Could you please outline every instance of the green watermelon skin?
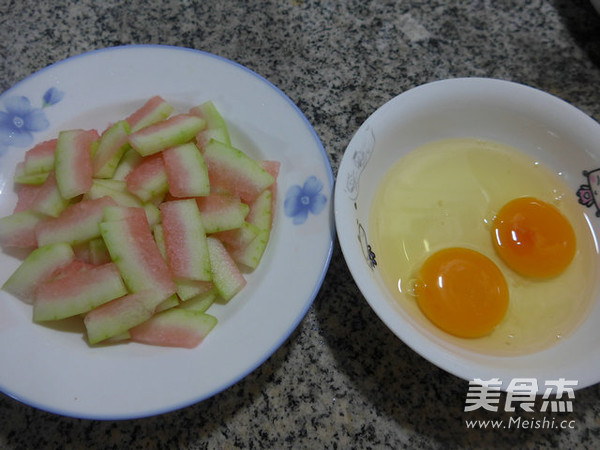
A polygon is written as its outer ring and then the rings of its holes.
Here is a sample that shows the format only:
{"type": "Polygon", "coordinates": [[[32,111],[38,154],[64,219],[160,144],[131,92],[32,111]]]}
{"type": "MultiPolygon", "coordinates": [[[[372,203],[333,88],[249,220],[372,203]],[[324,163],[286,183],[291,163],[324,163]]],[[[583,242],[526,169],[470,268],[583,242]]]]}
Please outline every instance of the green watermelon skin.
{"type": "Polygon", "coordinates": [[[128,140],[130,128],[126,121],[122,120],[115,123],[104,132],[100,138],[92,159],[92,165],[93,177],[98,178],[111,178],[114,174],[119,162],[124,154],[130,147],[128,140]]]}
{"type": "Polygon", "coordinates": [[[57,271],[71,263],[75,258],[73,250],[69,244],[63,243],[59,243],[40,247],[32,251],[12,274],[7,281],[3,284],[2,289],[12,294],[26,303],[32,304],[37,287],[46,281],[52,278],[57,271]]]}
{"type": "Polygon", "coordinates": [[[35,231],[38,244],[41,246],[55,243],[64,242],[75,245],[100,237],[99,223],[103,220],[105,206],[115,206],[116,202],[110,197],[106,196],[97,199],[80,201],[71,205],[67,208],[56,218],[50,218],[40,221],[36,227],[35,231]]]}
{"type": "Polygon", "coordinates": [[[125,333],[131,328],[136,326],[151,318],[154,314],[157,307],[162,302],[162,296],[151,290],[147,290],[134,293],[128,294],[110,301],[88,312],[84,318],[84,323],[87,332],[88,342],[92,345],[125,333]]]}
{"type": "Polygon", "coordinates": [[[60,131],[56,147],[54,169],[58,186],[61,196],[65,199],[71,199],[85,193],[91,188],[93,180],[92,151],[92,144],[100,138],[96,130],[72,130],[60,131]]]}
{"type": "Polygon", "coordinates": [[[196,201],[206,233],[210,234],[239,228],[243,225],[250,210],[249,206],[241,202],[240,198],[230,194],[217,192],[204,197],[197,197],[196,201]]]}
{"type": "Polygon", "coordinates": [[[201,217],[196,201],[192,199],[166,201],[160,205],[167,260],[175,279],[203,281],[211,281],[211,275],[210,262],[206,240],[206,235],[201,217]]]}
{"type": "Polygon", "coordinates": [[[36,212],[54,217],[58,217],[63,210],[71,203],[61,195],[58,185],[55,172],[51,171],[43,184],[36,189],[31,198],[25,204],[17,205],[19,210],[26,208],[36,212]]]}
{"type": "Polygon", "coordinates": [[[49,139],[51,140],[44,141],[27,151],[25,155],[23,169],[25,174],[32,174],[48,172],[54,169],[54,156],[57,143],[57,139],[49,139]]]}
{"type": "Polygon", "coordinates": [[[169,148],[184,144],[195,138],[196,134],[202,130],[206,124],[202,118],[186,114],[181,114],[172,116],[165,120],[145,127],[129,135],[129,142],[134,149],[142,156],[149,156],[160,152],[169,148]]]}
{"type": "Polygon", "coordinates": [[[147,202],[164,196],[168,191],[168,179],[166,170],[161,153],[144,158],[125,178],[126,184],[129,191],[137,196],[142,202],[147,202]]]}
{"type": "Polygon", "coordinates": [[[5,248],[28,248],[35,249],[38,245],[35,231],[37,226],[46,216],[29,210],[23,210],[4,217],[0,218],[0,245],[5,248]]]}
{"type": "Polygon", "coordinates": [[[228,144],[231,144],[230,136],[228,131],[226,122],[213,102],[210,100],[190,109],[189,113],[202,118],[206,121],[206,127],[196,135],[196,142],[199,147],[202,148],[212,139],[228,144]]]}
{"type": "Polygon", "coordinates": [[[210,259],[212,276],[212,281],[222,300],[226,303],[230,301],[246,284],[246,280],[235,262],[229,254],[222,242],[213,237],[208,237],[207,241],[210,259]]]}
{"type": "Polygon", "coordinates": [[[173,347],[179,347],[191,349],[197,347],[217,324],[217,320],[214,316],[201,312],[177,308],[173,308],[157,314],[147,321],[136,327],[129,330],[131,340],[135,342],[153,345],[173,347]]]}
{"type": "Polygon", "coordinates": [[[159,122],[168,118],[174,110],[174,107],[169,104],[160,96],[156,95],[147,100],[145,104],[126,118],[125,120],[129,125],[131,132],[134,132],[153,124],[159,122]]]}
{"type": "Polygon", "coordinates": [[[133,213],[120,220],[104,221],[100,223],[100,231],[112,260],[117,265],[130,292],[137,292],[152,289],[161,294],[164,300],[178,290],[173,280],[172,275],[155,242],[144,210],[140,207],[138,214],[133,213]]]}
{"type": "Polygon", "coordinates": [[[207,166],[201,153],[197,146],[190,142],[185,144],[167,149],[162,152],[169,189],[171,195],[181,198],[206,196],[210,194],[210,186],[207,166]]]}
{"type": "Polygon", "coordinates": [[[33,306],[33,322],[53,321],[71,317],[88,312],[101,305],[126,294],[127,290],[116,266],[112,262],[99,266],[85,267],[75,273],[57,278],[39,285],[36,290],[33,306]]]}
{"type": "Polygon", "coordinates": [[[251,158],[239,149],[213,139],[205,146],[203,155],[208,167],[211,189],[221,189],[239,197],[245,204],[251,204],[261,193],[275,182],[275,178],[256,161],[251,158]]]}

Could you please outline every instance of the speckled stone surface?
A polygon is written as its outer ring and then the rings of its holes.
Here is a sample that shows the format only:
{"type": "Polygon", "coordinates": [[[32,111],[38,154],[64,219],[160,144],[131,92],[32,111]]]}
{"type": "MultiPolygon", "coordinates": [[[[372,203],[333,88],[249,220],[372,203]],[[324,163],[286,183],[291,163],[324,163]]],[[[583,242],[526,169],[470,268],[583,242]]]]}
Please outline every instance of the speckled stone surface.
{"type": "MultiPolygon", "coordinates": [[[[305,114],[322,140],[335,174],[344,150],[356,129],[377,107],[403,91],[428,81],[461,76],[485,76],[522,82],[557,95],[600,120],[600,18],[586,0],[468,0],[352,1],[314,0],[220,1],[86,0],[0,0],[0,92],[51,63],[88,51],[123,44],[161,43],[205,50],[242,63],[280,87],[305,114]]],[[[328,273],[311,309],[290,338],[261,367],[227,390],[199,404],[164,415],[138,420],[106,422],[65,418],[31,408],[0,393],[0,449],[114,448],[119,449],[279,448],[336,449],[359,448],[598,448],[600,444],[600,385],[577,391],[573,412],[560,416],[573,421],[573,429],[467,429],[465,419],[549,418],[548,414],[464,412],[468,383],[440,370],[409,349],[381,324],[355,285],[337,245],[328,273]]]]}

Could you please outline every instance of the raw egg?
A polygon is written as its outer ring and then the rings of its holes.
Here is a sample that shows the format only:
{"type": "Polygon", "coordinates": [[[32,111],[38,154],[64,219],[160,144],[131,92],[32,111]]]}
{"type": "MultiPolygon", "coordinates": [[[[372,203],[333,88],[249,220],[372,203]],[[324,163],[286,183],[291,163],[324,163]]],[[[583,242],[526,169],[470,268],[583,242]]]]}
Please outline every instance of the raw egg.
{"type": "Polygon", "coordinates": [[[568,219],[554,206],[533,197],[521,197],[511,201],[501,208],[494,220],[493,232],[495,249],[504,262],[513,270],[525,276],[542,278],[555,276],[563,272],[573,259],[576,249],[576,240],[574,231],[568,219]]]}
{"type": "Polygon", "coordinates": [[[421,267],[415,287],[415,293],[420,308],[427,317],[441,329],[456,336],[468,338],[479,337],[489,334],[502,320],[507,310],[509,297],[507,283],[501,271],[489,258],[473,250],[462,248],[447,248],[432,254],[421,267]]]}
{"type": "Polygon", "coordinates": [[[431,142],[404,155],[390,168],[377,187],[370,210],[368,240],[377,262],[377,272],[396,301],[400,313],[409,315],[416,326],[426,329],[434,336],[470,350],[496,355],[519,355],[534,352],[552,345],[572,332],[587,314],[597,288],[598,252],[585,210],[578,202],[574,192],[560,176],[515,148],[498,143],[471,138],[453,138],[431,142]],[[451,270],[435,259],[448,249],[459,249],[465,255],[475,253],[491,263],[489,272],[482,263],[466,262],[469,258],[452,256],[449,260],[462,261],[463,271],[450,276],[451,270]],[[442,306],[448,299],[452,299],[450,305],[442,306]]]}

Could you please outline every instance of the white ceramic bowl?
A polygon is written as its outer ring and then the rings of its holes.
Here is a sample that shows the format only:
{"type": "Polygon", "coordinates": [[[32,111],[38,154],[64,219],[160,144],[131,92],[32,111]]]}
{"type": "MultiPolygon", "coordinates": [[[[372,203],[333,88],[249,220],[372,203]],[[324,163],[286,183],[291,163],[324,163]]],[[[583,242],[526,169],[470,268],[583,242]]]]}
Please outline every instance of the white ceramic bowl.
{"type": "MultiPolygon", "coordinates": [[[[575,195],[580,186],[588,182],[583,172],[600,168],[600,125],[579,110],[554,96],[520,84],[491,79],[465,78],[433,82],[402,93],[381,107],[364,122],[348,145],[338,172],[334,198],[336,227],[341,247],[350,270],[363,295],[380,318],[402,341],[431,362],[451,373],[467,380],[500,378],[504,390],[513,378],[536,378],[541,393],[545,380],[564,378],[578,381],[578,389],[600,381],[600,304],[595,300],[586,319],[571,335],[552,347],[536,353],[518,357],[492,356],[465,350],[416,322],[398,304],[383,284],[377,266],[370,265],[369,212],[372,198],[380,180],[388,168],[404,154],[427,142],[450,137],[475,137],[500,142],[520,149],[553,169],[563,171],[562,176],[575,195]]],[[[594,232],[600,237],[600,217],[596,217],[597,202],[590,207],[582,206],[588,213],[594,232]]]]}

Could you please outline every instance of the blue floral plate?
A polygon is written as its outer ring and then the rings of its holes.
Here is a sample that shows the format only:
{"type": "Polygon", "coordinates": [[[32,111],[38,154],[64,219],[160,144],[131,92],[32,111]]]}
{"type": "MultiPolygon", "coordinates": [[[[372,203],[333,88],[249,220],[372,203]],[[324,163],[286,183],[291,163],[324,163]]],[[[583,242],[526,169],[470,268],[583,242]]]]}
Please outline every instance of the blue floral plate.
{"type": "MultiPolygon", "coordinates": [[[[161,95],[178,110],[184,111],[207,100],[212,100],[227,121],[233,144],[255,157],[280,161],[274,229],[267,249],[257,270],[249,276],[246,288],[226,305],[213,305],[209,311],[220,322],[203,343],[194,349],[164,348],[131,343],[91,348],[82,338],[81,330],[59,329],[33,324],[31,307],[4,292],[0,292],[0,391],[31,406],[66,416],[99,419],[126,419],[154,415],[178,409],[208,398],[236,383],[264,362],[289,336],[303,318],[320,288],[331,258],[334,235],[332,207],[333,175],[327,156],[316,133],[304,116],[286,95],[259,75],[231,61],[201,51],[165,46],[126,46],[97,51],[70,58],[32,75],[0,96],[0,217],[11,214],[16,202],[13,181],[15,168],[27,149],[39,142],[56,137],[60,130],[80,128],[103,129],[110,123],[125,117],[154,95],[161,95]]],[[[4,282],[21,261],[3,252],[0,256],[0,284],[4,282]]]]}

